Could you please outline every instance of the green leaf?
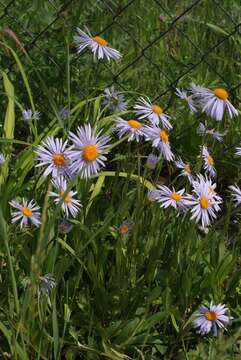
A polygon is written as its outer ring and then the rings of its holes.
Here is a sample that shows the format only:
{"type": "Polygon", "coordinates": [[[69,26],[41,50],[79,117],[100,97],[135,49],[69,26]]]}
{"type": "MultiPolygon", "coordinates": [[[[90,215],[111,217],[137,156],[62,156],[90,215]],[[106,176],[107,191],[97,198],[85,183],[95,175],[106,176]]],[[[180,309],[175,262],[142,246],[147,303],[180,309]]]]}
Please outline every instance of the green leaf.
{"type": "MultiPolygon", "coordinates": [[[[3,83],[5,91],[8,97],[8,103],[5,115],[5,117],[3,129],[3,137],[9,139],[13,139],[14,137],[15,119],[15,112],[14,91],[14,87],[8,77],[6,73],[2,71],[1,73],[3,77],[3,83]]],[[[4,183],[8,175],[8,162],[12,149],[12,147],[13,146],[9,145],[5,147],[6,160],[5,162],[2,166],[2,171],[0,175],[0,186],[4,183]]]]}
{"type": "Polygon", "coordinates": [[[16,354],[20,360],[29,360],[29,358],[28,356],[16,340],[17,339],[13,339],[13,333],[9,330],[6,327],[1,321],[0,323],[0,330],[3,334],[7,340],[10,348],[11,349],[11,353],[12,355],[16,354]]]}
{"type": "Polygon", "coordinates": [[[88,204],[86,208],[86,215],[87,215],[90,208],[92,204],[94,199],[100,192],[105,180],[105,175],[101,174],[100,174],[96,183],[93,188],[93,190],[88,204]]]}
{"type": "Polygon", "coordinates": [[[216,32],[224,35],[229,36],[229,33],[227,32],[222,28],[218,26],[211,23],[206,23],[207,26],[216,32]]]}
{"type": "Polygon", "coordinates": [[[0,42],[0,44],[7,48],[12,54],[17,64],[21,74],[27,91],[29,98],[30,103],[33,111],[35,111],[35,107],[31,91],[29,84],[28,79],[25,72],[24,68],[18,56],[14,50],[9,46],[2,42],[0,42]]]}
{"type": "Polygon", "coordinates": [[[173,314],[170,314],[172,322],[173,325],[177,332],[179,333],[179,328],[176,322],[176,320],[173,314]]]}
{"type": "Polygon", "coordinates": [[[7,255],[10,271],[12,284],[14,297],[15,307],[17,313],[19,313],[19,309],[20,309],[19,305],[19,301],[18,296],[17,286],[12,259],[9,246],[8,235],[6,227],[6,222],[3,216],[1,206],[0,208],[0,230],[1,238],[3,239],[4,245],[6,249],[7,255]]]}
{"type": "Polygon", "coordinates": [[[53,331],[54,349],[54,359],[57,359],[59,346],[59,337],[58,322],[56,306],[56,301],[54,297],[53,304],[52,321],[53,331]]]}
{"type": "MultiPolygon", "coordinates": [[[[154,187],[151,182],[145,179],[145,178],[135,174],[129,174],[126,172],[120,172],[118,173],[114,171],[103,171],[98,175],[100,176],[102,175],[110,177],[120,177],[129,178],[135,181],[137,181],[141,183],[144,186],[150,190],[153,190],[154,188],[154,187]]],[[[95,177],[94,175],[93,177],[95,177]]]]}

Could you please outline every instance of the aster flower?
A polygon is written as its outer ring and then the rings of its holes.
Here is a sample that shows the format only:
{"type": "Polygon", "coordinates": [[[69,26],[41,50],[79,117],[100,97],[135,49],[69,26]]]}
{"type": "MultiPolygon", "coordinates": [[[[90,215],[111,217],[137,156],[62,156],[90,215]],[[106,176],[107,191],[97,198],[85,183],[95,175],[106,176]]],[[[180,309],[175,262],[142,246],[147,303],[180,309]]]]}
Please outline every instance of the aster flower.
{"type": "Polygon", "coordinates": [[[197,109],[194,103],[194,101],[192,95],[188,95],[187,91],[178,89],[177,87],[176,90],[175,94],[181,99],[187,102],[189,108],[191,112],[197,112],[197,109]]]}
{"type": "Polygon", "coordinates": [[[184,195],[185,189],[182,189],[178,191],[175,190],[174,187],[171,189],[164,185],[160,186],[158,184],[157,188],[157,192],[155,194],[155,200],[160,203],[161,203],[160,207],[166,208],[170,206],[178,210],[185,210],[186,203],[186,199],[184,195]]]}
{"type": "Polygon", "coordinates": [[[72,191],[66,192],[67,190],[67,184],[66,180],[62,177],[61,176],[51,181],[54,187],[55,187],[58,192],[57,193],[53,192],[49,192],[49,195],[55,198],[54,200],[56,204],[61,204],[61,207],[67,217],[70,215],[74,217],[76,217],[80,209],[81,205],[80,201],[73,198],[77,193],[77,191],[72,191]]]}
{"type": "Polygon", "coordinates": [[[125,236],[129,235],[133,227],[133,223],[128,220],[124,220],[122,224],[119,226],[118,231],[120,235],[125,236]]]}
{"type": "Polygon", "coordinates": [[[147,141],[149,140],[152,141],[152,146],[158,148],[158,149],[163,157],[165,159],[168,161],[172,161],[174,157],[174,154],[172,153],[169,141],[169,135],[166,130],[162,129],[159,128],[155,126],[151,127],[148,126],[144,126],[144,135],[147,141]]]}
{"type": "Polygon", "coordinates": [[[203,146],[202,149],[202,156],[204,163],[204,168],[207,174],[211,176],[211,177],[215,177],[216,175],[216,170],[214,166],[214,160],[213,158],[208,151],[207,147],[205,146],[203,146]]]}
{"type": "Polygon", "coordinates": [[[205,125],[201,122],[200,123],[197,129],[197,134],[201,136],[202,136],[206,135],[207,129],[205,125]]]}
{"type": "Polygon", "coordinates": [[[137,102],[137,103],[134,107],[135,110],[136,108],[136,115],[141,119],[148,118],[149,121],[154,125],[159,125],[160,121],[164,128],[170,129],[173,127],[172,126],[169,121],[170,117],[171,116],[169,116],[163,112],[163,110],[160,106],[156,104],[152,104],[150,100],[147,97],[147,101],[144,97],[140,97],[137,102]]]}
{"type": "Polygon", "coordinates": [[[27,200],[23,198],[21,203],[19,203],[14,200],[8,203],[13,207],[13,208],[18,210],[12,212],[11,214],[12,218],[12,223],[15,223],[16,221],[20,221],[20,225],[21,229],[24,226],[28,225],[28,222],[31,221],[34,225],[38,227],[40,223],[40,212],[38,211],[40,208],[35,202],[34,200],[28,201],[27,200]]]}
{"type": "Polygon", "coordinates": [[[231,194],[234,202],[235,204],[235,206],[239,206],[241,203],[241,190],[236,184],[234,185],[229,186],[230,191],[231,189],[231,194]]]}
{"type": "Polygon", "coordinates": [[[6,160],[5,155],[4,157],[3,153],[0,153],[0,165],[4,163],[6,160]]]}
{"type": "Polygon", "coordinates": [[[204,228],[210,225],[212,220],[216,218],[216,212],[221,210],[219,205],[221,202],[221,197],[217,197],[217,195],[209,188],[210,184],[209,182],[204,180],[200,180],[199,182],[193,183],[193,195],[187,195],[186,204],[192,206],[191,212],[192,214],[191,219],[195,219],[196,222],[202,224],[200,225],[204,228]]]}
{"type": "Polygon", "coordinates": [[[223,141],[224,134],[214,130],[215,129],[212,129],[207,132],[211,135],[212,135],[212,137],[216,140],[220,142],[224,142],[223,141]]]}
{"type": "Polygon", "coordinates": [[[216,183],[212,183],[214,182],[206,176],[205,177],[201,174],[198,174],[194,180],[192,181],[193,191],[194,192],[199,195],[202,193],[204,187],[206,187],[207,191],[212,195],[214,199],[218,201],[219,204],[220,202],[221,204],[222,200],[221,196],[218,195],[216,191],[216,183]]]}
{"type": "Polygon", "coordinates": [[[93,37],[88,29],[86,27],[86,32],[82,31],[81,29],[77,28],[77,31],[78,35],[74,36],[74,41],[78,50],[78,53],[80,53],[86,48],[90,49],[93,54],[95,59],[97,58],[98,60],[102,59],[107,58],[108,62],[111,59],[117,60],[121,58],[121,55],[119,51],[108,46],[108,42],[106,40],[99,36],[95,36],[93,37]]]}
{"type": "Polygon", "coordinates": [[[66,119],[70,118],[71,114],[70,110],[66,107],[65,107],[61,109],[59,113],[59,115],[62,120],[66,120],[66,119]]]}
{"type": "Polygon", "coordinates": [[[67,234],[73,229],[73,225],[68,222],[64,219],[60,222],[60,223],[58,227],[59,232],[63,234],[67,234]]]}
{"type": "Polygon", "coordinates": [[[201,89],[202,90],[193,88],[193,94],[199,98],[201,107],[202,107],[202,111],[206,113],[209,116],[218,121],[221,121],[223,117],[226,108],[228,112],[230,117],[231,118],[235,116],[238,116],[238,112],[231,103],[228,99],[229,95],[229,94],[225,89],[221,88],[217,88],[213,90],[207,89],[209,88],[200,87],[201,89]]]}
{"type": "Polygon", "coordinates": [[[115,127],[113,128],[113,132],[118,134],[120,138],[127,134],[128,138],[128,141],[132,141],[134,140],[138,142],[139,142],[140,137],[144,135],[143,132],[143,124],[139,121],[135,119],[125,120],[120,117],[117,117],[114,122],[115,122],[115,127]]]}
{"type": "Polygon", "coordinates": [[[224,134],[217,131],[214,130],[216,129],[207,129],[205,125],[202,123],[200,123],[198,127],[197,132],[200,136],[211,135],[213,138],[214,139],[220,142],[224,142],[223,141],[224,134]]]}
{"type": "Polygon", "coordinates": [[[68,157],[67,141],[63,142],[62,138],[55,138],[48,136],[46,140],[42,141],[40,145],[37,148],[35,152],[37,155],[36,160],[40,162],[35,167],[47,166],[42,176],[47,176],[51,173],[53,177],[57,177],[61,175],[69,177],[70,175],[70,168],[69,170],[70,161],[68,157]]]}
{"type": "Polygon", "coordinates": [[[153,202],[157,201],[157,200],[159,197],[159,190],[155,189],[151,190],[148,190],[147,197],[149,201],[153,202]]]}
{"type": "Polygon", "coordinates": [[[39,276],[39,288],[40,294],[44,295],[48,295],[48,294],[52,289],[56,287],[56,281],[53,275],[49,273],[50,274],[46,274],[43,276],[39,276]]]}
{"type": "Polygon", "coordinates": [[[193,180],[192,169],[191,165],[188,163],[184,163],[182,159],[179,157],[175,162],[176,167],[180,169],[181,169],[181,173],[177,176],[182,176],[187,177],[190,183],[192,183],[193,180]]]}
{"type": "Polygon", "coordinates": [[[211,303],[209,307],[202,305],[200,307],[197,314],[196,313],[196,318],[193,322],[193,327],[197,329],[199,333],[203,335],[209,333],[211,330],[216,337],[218,330],[222,329],[220,330],[227,329],[224,327],[230,323],[231,317],[226,313],[228,313],[228,309],[225,304],[221,304],[215,305],[211,303]]]}
{"type": "Polygon", "coordinates": [[[235,155],[240,156],[241,156],[241,147],[236,147],[236,151],[235,155]]]}
{"type": "Polygon", "coordinates": [[[207,235],[209,232],[209,228],[207,227],[198,226],[198,230],[199,230],[201,234],[207,235]]]}
{"type": "Polygon", "coordinates": [[[122,112],[126,110],[126,107],[124,95],[119,94],[115,89],[113,85],[111,88],[106,88],[103,95],[104,97],[103,105],[108,106],[109,110],[112,112],[122,112]]]}
{"type": "Polygon", "coordinates": [[[22,115],[23,119],[28,121],[29,120],[39,120],[40,116],[40,112],[38,111],[34,111],[34,113],[31,109],[27,109],[22,111],[22,115]]]}
{"type": "Polygon", "coordinates": [[[149,154],[147,158],[146,165],[146,167],[150,169],[150,170],[154,170],[156,167],[157,163],[159,160],[159,159],[156,155],[152,154],[149,154]]]}
{"type": "Polygon", "coordinates": [[[69,156],[72,162],[73,162],[70,168],[73,174],[78,173],[81,178],[88,178],[93,174],[97,174],[101,167],[106,165],[104,163],[107,159],[103,154],[107,153],[108,149],[108,145],[105,145],[110,141],[110,137],[103,135],[101,135],[102,131],[96,133],[96,129],[91,128],[90,124],[86,124],[77,128],[77,135],[71,132],[70,135],[70,140],[74,143],[69,153],[69,156]]]}
{"type": "Polygon", "coordinates": [[[206,91],[206,88],[202,86],[198,85],[194,84],[196,83],[191,83],[190,88],[188,90],[191,94],[194,99],[200,99],[201,95],[202,97],[206,91]]]}

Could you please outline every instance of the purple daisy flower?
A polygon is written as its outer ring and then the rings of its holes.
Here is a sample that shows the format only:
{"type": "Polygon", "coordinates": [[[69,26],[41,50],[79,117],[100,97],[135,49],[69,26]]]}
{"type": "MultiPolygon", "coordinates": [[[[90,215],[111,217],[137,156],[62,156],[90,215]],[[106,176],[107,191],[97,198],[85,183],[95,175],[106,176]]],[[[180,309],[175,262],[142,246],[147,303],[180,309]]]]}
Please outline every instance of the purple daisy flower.
{"type": "Polygon", "coordinates": [[[103,154],[107,153],[109,145],[105,145],[110,141],[110,136],[101,135],[102,131],[96,133],[96,129],[91,128],[90,124],[86,124],[77,128],[77,135],[71,132],[70,135],[70,140],[74,143],[69,152],[69,158],[71,159],[72,163],[70,167],[72,174],[78,174],[82,178],[87,178],[94,174],[97,174],[102,166],[105,166],[105,162],[107,159],[103,154]]]}
{"type": "Polygon", "coordinates": [[[63,142],[62,138],[54,138],[49,136],[46,140],[42,141],[42,142],[37,148],[35,152],[37,155],[36,160],[40,162],[35,167],[47,166],[42,176],[47,176],[51,173],[54,178],[61,175],[66,177],[70,177],[70,171],[69,167],[70,163],[68,156],[69,151],[67,149],[67,141],[63,142]]]}
{"type": "Polygon", "coordinates": [[[113,132],[117,134],[120,138],[127,134],[128,138],[128,141],[132,141],[134,140],[138,142],[139,142],[140,137],[144,135],[143,130],[143,125],[140,121],[133,119],[128,120],[128,121],[121,118],[122,117],[117,117],[115,120],[115,127],[113,128],[113,132]]]}
{"type": "Polygon", "coordinates": [[[55,187],[58,192],[57,193],[53,192],[49,192],[49,195],[55,198],[54,201],[57,204],[61,204],[61,207],[67,218],[70,214],[74,217],[76,217],[80,209],[81,205],[80,201],[73,198],[77,193],[77,191],[72,191],[66,192],[67,188],[67,184],[66,180],[62,177],[60,177],[53,180],[52,181],[53,186],[55,187]]]}
{"type": "Polygon", "coordinates": [[[108,62],[111,59],[117,60],[121,58],[122,55],[121,55],[119,51],[108,46],[108,42],[103,38],[99,36],[95,36],[93,37],[88,29],[86,27],[86,32],[82,31],[81,29],[77,28],[78,35],[74,36],[74,40],[78,50],[78,53],[81,53],[85,48],[89,48],[93,54],[95,59],[97,58],[98,60],[102,59],[107,58],[108,62]]]}
{"type": "Polygon", "coordinates": [[[216,337],[217,334],[219,329],[226,329],[225,326],[229,324],[231,319],[231,317],[227,315],[228,309],[225,305],[226,304],[221,304],[215,305],[211,303],[209,307],[202,305],[201,305],[196,315],[196,319],[192,322],[194,328],[196,328],[199,333],[203,335],[208,333],[212,331],[216,337]]]}
{"type": "Polygon", "coordinates": [[[150,122],[154,125],[159,125],[160,122],[164,128],[171,129],[172,127],[171,123],[169,122],[170,116],[169,116],[163,112],[163,110],[160,106],[156,104],[152,104],[150,100],[147,97],[147,101],[144,97],[140,97],[137,103],[134,107],[135,110],[136,108],[136,114],[140,119],[147,118],[148,118],[150,122]]]}
{"type": "Polygon", "coordinates": [[[22,198],[22,204],[17,202],[14,200],[8,203],[14,208],[18,210],[11,213],[12,219],[12,223],[15,223],[16,221],[20,221],[20,223],[21,229],[24,226],[28,225],[28,222],[31,221],[34,225],[38,227],[40,223],[40,212],[38,211],[41,207],[37,206],[34,200],[29,201],[29,203],[26,199],[22,198]]]}
{"type": "Polygon", "coordinates": [[[104,98],[103,105],[108,106],[108,109],[112,112],[122,112],[126,110],[126,107],[124,95],[119,94],[115,89],[113,85],[112,87],[104,89],[104,95],[103,93],[104,98]]]}

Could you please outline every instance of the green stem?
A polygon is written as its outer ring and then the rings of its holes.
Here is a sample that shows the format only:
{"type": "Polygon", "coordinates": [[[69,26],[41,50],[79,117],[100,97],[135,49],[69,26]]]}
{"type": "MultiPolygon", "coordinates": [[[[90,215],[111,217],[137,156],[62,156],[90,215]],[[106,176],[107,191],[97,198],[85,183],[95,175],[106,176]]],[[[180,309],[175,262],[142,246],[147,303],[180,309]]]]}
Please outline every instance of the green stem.
{"type": "Polygon", "coordinates": [[[69,43],[68,39],[66,36],[67,53],[67,70],[66,68],[67,72],[67,88],[68,104],[68,110],[70,110],[71,104],[71,97],[70,80],[70,60],[69,43]]]}
{"type": "Polygon", "coordinates": [[[4,242],[5,247],[6,247],[8,262],[9,264],[11,277],[13,290],[14,297],[14,301],[17,314],[19,314],[20,307],[19,306],[18,294],[16,282],[12,260],[9,246],[5,220],[2,213],[2,209],[0,207],[0,226],[1,232],[4,242]]]}

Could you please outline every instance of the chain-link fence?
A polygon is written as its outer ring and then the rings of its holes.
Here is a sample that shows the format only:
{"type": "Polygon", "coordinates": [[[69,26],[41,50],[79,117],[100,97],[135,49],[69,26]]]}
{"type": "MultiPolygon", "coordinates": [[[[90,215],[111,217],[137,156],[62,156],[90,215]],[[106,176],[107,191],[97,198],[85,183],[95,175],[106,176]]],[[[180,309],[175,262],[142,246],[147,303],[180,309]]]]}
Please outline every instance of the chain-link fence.
{"type": "MultiPolygon", "coordinates": [[[[228,89],[234,98],[239,97],[241,60],[240,49],[241,42],[240,33],[241,26],[239,1],[231,0],[222,1],[216,0],[185,0],[181,1],[165,0],[98,0],[80,1],[76,0],[62,1],[46,1],[12,0],[7,3],[1,0],[0,7],[1,36],[14,47],[24,61],[25,52],[31,57],[33,66],[38,67],[48,88],[59,104],[66,104],[66,85],[67,49],[70,48],[71,82],[72,97],[81,98],[115,83],[117,88],[138,93],[144,93],[153,99],[163,97],[167,108],[171,102],[175,87],[184,86],[195,78],[196,82],[221,84],[228,89]],[[73,37],[77,26],[81,28],[87,27],[95,34],[101,34],[109,40],[111,45],[123,54],[122,60],[117,62],[94,62],[89,52],[78,55],[73,44],[73,37]]],[[[43,95],[39,91],[38,80],[34,74],[33,68],[28,64],[27,71],[41,107],[43,95]]],[[[11,72],[14,67],[14,60],[11,64],[9,54],[1,50],[0,56],[2,67],[11,72]]],[[[19,97],[22,92],[19,87],[19,97]]]]}

